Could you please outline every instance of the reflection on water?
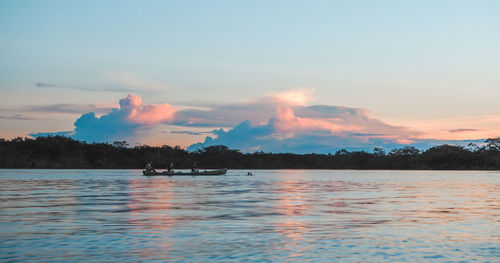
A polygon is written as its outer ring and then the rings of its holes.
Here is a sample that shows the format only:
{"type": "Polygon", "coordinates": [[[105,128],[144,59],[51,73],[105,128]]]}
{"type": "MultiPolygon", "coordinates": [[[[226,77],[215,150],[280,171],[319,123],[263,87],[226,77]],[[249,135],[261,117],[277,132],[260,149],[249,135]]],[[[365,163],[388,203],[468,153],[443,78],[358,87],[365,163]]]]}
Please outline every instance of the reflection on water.
{"type": "Polygon", "coordinates": [[[252,171],[256,176],[244,176],[248,171],[230,171],[226,177],[141,177],[140,171],[120,170],[0,170],[0,261],[121,261],[126,262],[149,261],[300,261],[345,261],[349,262],[398,261],[420,262],[425,261],[497,261],[500,256],[500,232],[498,226],[500,215],[500,174],[496,172],[394,171],[252,171]]]}

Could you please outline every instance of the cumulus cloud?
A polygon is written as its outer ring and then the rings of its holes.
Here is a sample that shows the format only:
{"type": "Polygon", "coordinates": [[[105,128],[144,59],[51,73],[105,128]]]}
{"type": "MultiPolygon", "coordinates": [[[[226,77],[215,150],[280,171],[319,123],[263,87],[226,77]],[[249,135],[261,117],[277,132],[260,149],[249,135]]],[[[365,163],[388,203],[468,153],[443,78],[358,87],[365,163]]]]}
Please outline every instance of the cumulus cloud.
{"type": "Polygon", "coordinates": [[[276,102],[285,104],[290,105],[305,106],[310,102],[314,100],[315,89],[307,89],[304,88],[300,89],[295,89],[287,91],[281,92],[275,92],[267,94],[264,98],[270,99],[276,102]]]}
{"type": "Polygon", "coordinates": [[[207,136],[203,142],[193,144],[187,148],[190,151],[195,151],[209,146],[220,145],[225,145],[231,148],[240,150],[244,152],[254,152],[258,151],[271,152],[314,153],[333,153],[340,149],[344,149],[352,151],[370,151],[376,147],[380,147],[389,150],[405,146],[409,144],[420,149],[426,149],[433,146],[445,144],[462,145],[466,145],[470,143],[478,143],[483,140],[445,140],[423,139],[414,138],[410,141],[393,134],[343,133],[333,133],[327,129],[324,130],[320,129],[296,133],[292,136],[287,136],[281,133],[277,130],[275,125],[278,120],[273,118],[267,124],[252,126],[249,121],[245,121],[233,128],[227,131],[221,129],[212,131],[217,137],[207,136]]]}
{"type": "Polygon", "coordinates": [[[214,105],[207,109],[185,109],[177,112],[174,118],[174,124],[181,126],[194,127],[233,127],[238,124],[243,120],[248,120],[254,123],[260,123],[265,122],[274,115],[276,109],[275,106],[269,103],[263,103],[259,101],[250,103],[246,102],[239,104],[230,104],[214,105]]]}
{"type": "MultiPolygon", "coordinates": [[[[140,97],[133,95],[129,95],[119,102],[120,107],[112,109],[110,112],[99,117],[93,112],[86,113],[77,119],[74,124],[75,128],[72,132],[63,132],[63,134],[78,140],[93,142],[109,142],[119,140],[128,140],[135,137],[140,129],[159,123],[167,123],[178,109],[168,104],[156,104],[144,105],[140,97]]],[[[34,137],[52,135],[58,135],[62,132],[56,133],[34,133],[29,135],[34,137]]]]}
{"type": "Polygon", "coordinates": [[[175,120],[178,125],[204,126],[219,125],[231,128],[224,130],[214,130],[215,136],[207,136],[204,142],[191,145],[189,149],[194,150],[207,146],[221,144],[244,151],[252,151],[259,150],[275,152],[330,152],[340,148],[357,149],[369,149],[375,147],[383,147],[387,148],[420,142],[416,139],[423,134],[407,127],[391,125],[371,116],[369,110],[339,106],[315,105],[307,106],[313,97],[313,92],[306,90],[293,90],[289,92],[273,93],[256,100],[237,105],[224,105],[206,110],[197,110],[181,111],[176,115],[175,120]]]}
{"type": "Polygon", "coordinates": [[[208,105],[202,109],[188,109],[177,112],[174,123],[181,126],[206,127],[234,127],[244,120],[248,120],[252,123],[260,124],[266,122],[275,115],[278,108],[285,107],[299,108],[303,107],[309,102],[313,100],[314,89],[295,89],[289,91],[270,93],[255,100],[250,100],[235,104],[214,104],[208,105]]]}
{"type": "Polygon", "coordinates": [[[225,145],[231,148],[238,149],[244,152],[253,152],[257,151],[272,152],[280,152],[309,153],[313,152],[320,153],[326,153],[334,151],[339,148],[348,148],[350,149],[362,147],[366,147],[366,142],[361,142],[352,137],[344,137],[337,135],[333,135],[328,132],[323,132],[319,131],[313,132],[296,134],[293,136],[284,136],[275,130],[274,119],[267,124],[252,126],[250,122],[246,121],[227,131],[220,129],[214,131],[215,138],[209,136],[201,143],[191,145],[188,150],[192,151],[200,149],[204,147],[216,145],[225,145]]]}
{"type": "Polygon", "coordinates": [[[361,131],[361,127],[348,123],[342,123],[345,119],[333,118],[325,119],[317,118],[297,117],[294,112],[291,108],[279,108],[277,111],[277,116],[274,122],[276,130],[283,133],[299,133],[311,131],[327,131],[333,134],[339,134],[344,131],[361,131]]]}
{"type": "Polygon", "coordinates": [[[174,113],[179,109],[167,104],[157,104],[143,105],[140,97],[133,95],[128,95],[127,98],[120,100],[120,110],[127,113],[127,118],[131,123],[142,124],[154,124],[168,121],[173,118],[174,113]]]}
{"type": "Polygon", "coordinates": [[[259,151],[278,152],[311,153],[309,152],[324,153],[333,152],[339,149],[366,150],[375,147],[393,148],[410,143],[417,143],[417,140],[409,140],[420,133],[404,127],[392,126],[374,118],[369,117],[366,110],[342,107],[336,108],[328,105],[328,107],[298,108],[304,112],[308,112],[309,117],[299,116],[290,108],[278,108],[275,115],[266,124],[258,125],[252,125],[248,120],[227,131],[221,129],[212,131],[217,137],[208,136],[202,143],[192,144],[187,150],[196,150],[204,147],[221,144],[247,152],[259,151]]]}
{"type": "MultiPolygon", "coordinates": [[[[466,141],[437,140],[426,138],[424,133],[402,126],[392,125],[370,115],[369,111],[365,109],[340,106],[318,105],[310,105],[314,93],[310,90],[294,90],[287,92],[271,93],[257,99],[237,104],[214,104],[197,107],[180,108],[167,104],[143,104],[142,98],[131,94],[119,101],[119,108],[115,108],[99,117],[93,112],[86,113],[76,120],[74,130],[65,134],[79,140],[89,141],[108,142],[119,140],[138,141],[147,137],[148,141],[155,141],[149,136],[156,136],[150,133],[154,125],[165,125],[176,126],[177,131],[172,131],[171,134],[184,134],[188,136],[207,135],[203,141],[189,146],[187,150],[196,150],[203,147],[222,144],[246,152],[263,151],[268,152],[323,153],[334,152],[339,149],[358,150],[370,150],[376,147],[390,149],[408,145],[424,148],[445,143],[459,144],[466,141]],[[187,127],[206,127],[191,132],[187,127]]],[[[170,141],[159,141],[158,144],[177,144],[170,141]]],[[[461,129],[454,132],[466,132],[472,129],[461,129]]],[[[46,133],[37,133],[32,136],[50,135],[46,133]]],[[[65,105],[59,107],[65,110],[65,105]]]]}

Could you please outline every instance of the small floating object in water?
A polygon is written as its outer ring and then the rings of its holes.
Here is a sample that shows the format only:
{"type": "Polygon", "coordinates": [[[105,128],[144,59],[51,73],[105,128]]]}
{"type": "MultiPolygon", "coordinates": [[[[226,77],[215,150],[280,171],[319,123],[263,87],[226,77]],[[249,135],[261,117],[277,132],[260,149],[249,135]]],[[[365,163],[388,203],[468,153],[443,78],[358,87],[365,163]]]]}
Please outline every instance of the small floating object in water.
{"type": "Polygon", "coordinates": [[[249,172],[248,171],[247,176],[253,176],[253,173],[249,172]]]}

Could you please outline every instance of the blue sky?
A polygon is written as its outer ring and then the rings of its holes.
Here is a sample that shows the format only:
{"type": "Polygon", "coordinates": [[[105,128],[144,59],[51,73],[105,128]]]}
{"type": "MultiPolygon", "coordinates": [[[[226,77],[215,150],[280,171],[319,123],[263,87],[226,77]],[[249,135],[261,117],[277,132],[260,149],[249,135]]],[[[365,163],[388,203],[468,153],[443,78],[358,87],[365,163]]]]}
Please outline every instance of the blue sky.
{"type": "MultiPolygon", "coordinates": [[[[153,144],[179,144],[186,146],[203,140],[207,131],[223,128],[228,130],[245,121],[248,116],[228,116],[222,110],[246,103],[257,101],[292,90],[310,90],[313,95],[306,106],[319,105],[340,106],[369,110],[369,116],[393,126],[403,126],[419,132],[418,139],[479,139],[499,134],[500,61],[500,1],[185,1],[1,1],[0,6],[0,104],[0,138],[39,132],[73,131],[76,119],[88,112],[96,112],[97,117],[119,107],[117,102],[131,94],[141,97],[144,104],[173,105],[183,117],[188,109],[203,109],[218,113],[234,121],[223,123],[212,123],[196,130],[200,136],[179,132],[193,127],[164,119],[157,125],[148,124],[147,133],[135,130],[133,140],[153,144]],[[453,129],[465,132],[448,132],[453,129]]],[[[255,126],[264,125],[275,115],[271,114],[257,123],[251,122],[255,126]]]]}

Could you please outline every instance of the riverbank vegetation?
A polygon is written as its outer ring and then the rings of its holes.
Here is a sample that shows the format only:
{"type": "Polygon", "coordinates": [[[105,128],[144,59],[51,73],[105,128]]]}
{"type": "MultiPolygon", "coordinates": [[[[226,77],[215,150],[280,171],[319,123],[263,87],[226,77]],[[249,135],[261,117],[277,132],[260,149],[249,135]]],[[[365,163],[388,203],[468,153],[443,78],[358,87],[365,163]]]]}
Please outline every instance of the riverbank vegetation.
{"type": "Polygon", "coordinates": [[[168,167],[170,163],[174,163],[174,168],[189,168],[195,163],[201,168],[258,169],[407,169],[500,170],[500,137],[485,140],[484,144],[478,145],[471,144],[467,147],[450,145],[443,145],[430,148],[422,151],[410,146],[392,150],[388,152],[376,147],[372,152],[340,150],[329,154],[313,154],[267,153],[262,152],[246,153],[220,145],[207,147],[195,152],[189,152],[179,147],[162,146],[154,147],[145,145],[132,147],[128,146],[127,142],[101,143],[88,143],[61,136],[50,136],[33,139],[17,137],[11,140],[0,139],[0,168],[68,168],[75,169],[79,168],[94,169],[142,169],[148,161],[152,161],[155,168],[160,169],[168,167]]]}

